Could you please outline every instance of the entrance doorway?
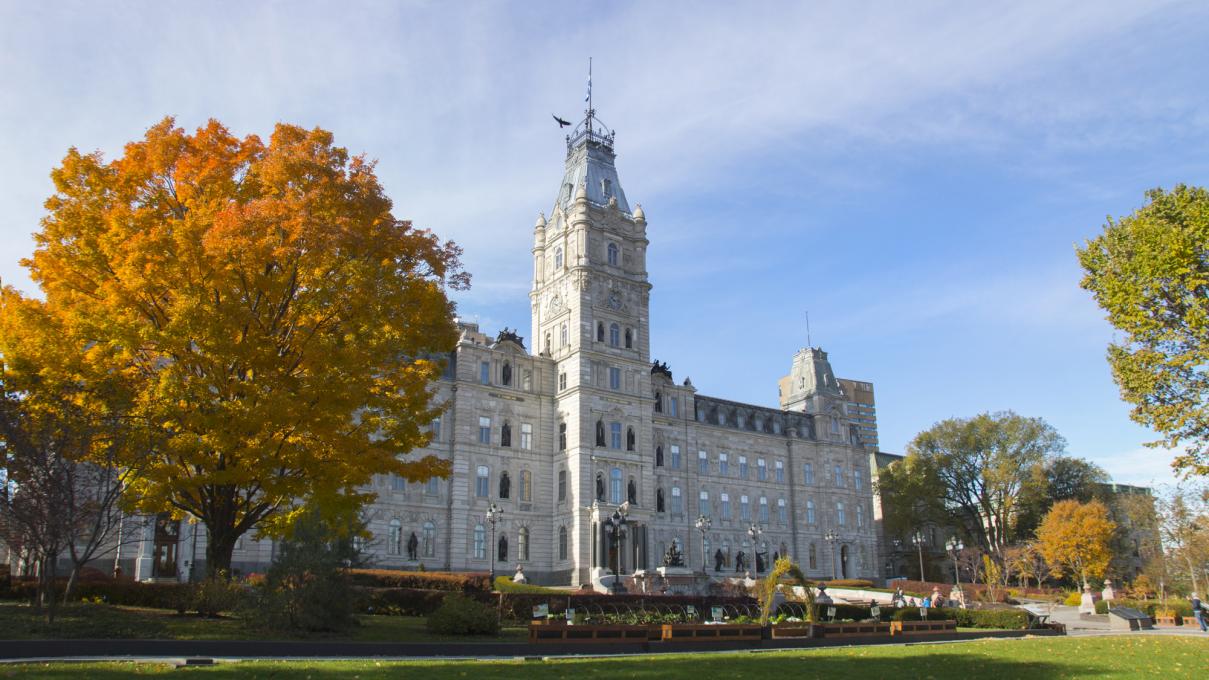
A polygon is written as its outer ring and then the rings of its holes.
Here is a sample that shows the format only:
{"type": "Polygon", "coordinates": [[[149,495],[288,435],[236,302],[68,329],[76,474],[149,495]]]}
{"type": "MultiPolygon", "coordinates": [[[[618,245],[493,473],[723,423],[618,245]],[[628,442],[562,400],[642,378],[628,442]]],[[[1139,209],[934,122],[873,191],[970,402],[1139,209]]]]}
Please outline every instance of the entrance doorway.
{"type": "Polygon", "coordinates": [[[177,566],[180,522],[172,519],[168,514],[164,513],[157,516],[155,524],[152,557],[152,578],[174,578],[178,577],[177,566]]]}

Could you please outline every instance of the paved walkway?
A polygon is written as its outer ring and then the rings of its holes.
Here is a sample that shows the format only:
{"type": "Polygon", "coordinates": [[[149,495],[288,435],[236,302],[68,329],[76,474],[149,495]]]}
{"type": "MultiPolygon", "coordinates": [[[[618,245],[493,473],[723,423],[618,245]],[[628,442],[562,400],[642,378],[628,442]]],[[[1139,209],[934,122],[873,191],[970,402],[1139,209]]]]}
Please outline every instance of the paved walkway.
{"type": "Polygon", "coordinates": [[[1027,608],[1036,611],[1048,611],[1051,620],[1065,624],[1069,636],[1103,635],[1108,634],[1157,635],[1180,635],[1209,637],[1209,633],[1203,633],[1195,624],[1178,627],[1156,627],[1150,630],[1128,632],[1111,629],[1107,615],[1096,615],[1085,619],[1079,614],[1078,607],[1062,605],[1032,605],[1027,608]]]}

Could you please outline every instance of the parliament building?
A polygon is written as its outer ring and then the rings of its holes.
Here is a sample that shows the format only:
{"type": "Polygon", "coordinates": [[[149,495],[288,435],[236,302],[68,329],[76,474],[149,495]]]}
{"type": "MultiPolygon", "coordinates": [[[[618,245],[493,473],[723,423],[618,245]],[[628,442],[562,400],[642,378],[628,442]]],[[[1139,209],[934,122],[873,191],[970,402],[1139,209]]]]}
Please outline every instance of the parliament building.
{"type": "MultiPolygon", "coordinates": [[[[821,348],[803,348],[791,358],[790,375],[778,385],[780,408],[757,406],[700,394],[688,379],[677,381],[673,367],[652,360],[650,341],[651,276],[647,269],[648,225],[642,206],[628,202],[615,166],[614,137],[589,110],[567,138],[565,169],[552,206],[533,225],[531,327],[527,338],[507,329],[492,335],[470,323],[460,323],[461,338],[435,391],[448,408],[433,425],[428,453],[452,460],[451,478],[415,484],[388,475],[373,480],[377,499],[366,514],[374,539],[365,545],[379,568],[487,571],[493,558],[498,574],[512,574],[520,565],[531,583],[601,587],[617,565],[624,576],[660,566],[667,549],[676,543],[688,567],[720,577],[751,570],[778,556],[791,556],[810,577],[877,578],[880,574],[871,472],[873,451],[862,443],[859,419],[821,348]],[[625,514],[624,537],[614,541],[608,518],[625,514]],[[493,503],[501,510],[493,526],[486,516],[493,503]]],[[[120,559],[139,579],[199,576],[204,573],[191,557],[205,554],[191,526],[163,520],[150,527],[138,548],[125,547],[120,559]]],[[[275,544],[245,536],[236,547],[232,567],[242,573],[263,571],[274,555],[275,544]]]]}

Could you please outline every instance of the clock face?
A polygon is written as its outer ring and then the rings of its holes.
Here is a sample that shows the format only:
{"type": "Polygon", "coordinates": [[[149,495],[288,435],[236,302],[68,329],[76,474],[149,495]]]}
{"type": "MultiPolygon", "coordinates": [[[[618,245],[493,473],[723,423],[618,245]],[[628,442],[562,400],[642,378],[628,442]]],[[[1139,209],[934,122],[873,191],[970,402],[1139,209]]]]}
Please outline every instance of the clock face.
{"type": "Polygon", "coordinates": [[[612,292],[609,297],[608,303],[611,308],[616,309],[621,309],[622,302],[620,294],[616,292],[612,292]]]}

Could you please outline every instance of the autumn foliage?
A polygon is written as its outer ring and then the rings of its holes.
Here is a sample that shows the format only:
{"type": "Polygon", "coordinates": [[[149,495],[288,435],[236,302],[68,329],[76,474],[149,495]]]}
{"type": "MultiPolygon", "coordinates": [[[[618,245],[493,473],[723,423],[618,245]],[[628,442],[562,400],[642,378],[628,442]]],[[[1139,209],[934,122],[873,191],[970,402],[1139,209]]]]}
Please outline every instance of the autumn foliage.
{"type": "Polygon", "coordinates": [[[1099,578],[1104,576],[1112,557],[1112,540],[1116,525],[1110,518],[1109,509],[1097,499],[1083,504],[1075,500],[1065,500],[1054,504],[1041,523],[1037,531],[1037,548],[1056,576],[1067,575],[1080,578],[1085,584],[1089,578],[1099,578]]]}
{"type": "Polygon", "coordinates": [[[134,399],[130,418],[151,434],[151,458],[131,485],[136,510],[195,517],[209,529],[207,563],[212,573],[227,568],[236,538],[256,527],[269,534],[286,532],[305,503],[333,514],[354,512],[369,497],[360,490],[376,474],[396,474],[414,481],[448,473],[447,462],[433,458],[407,459],[402,455],[427,443],[426,424],[439,414],[430,387],[457,338],[447,291],[467,285],[455,246],[394,216],[371,163],[336,146],[329,131],[278,124],[267,144],[255,136],[238,138],[214,120],[190,135],[166,118],[114,161],[72,149],[52,175],[55,185],[32,257],[23,261],[45,294],[47,306],[82,353],[127,378],[134,399]]]}

